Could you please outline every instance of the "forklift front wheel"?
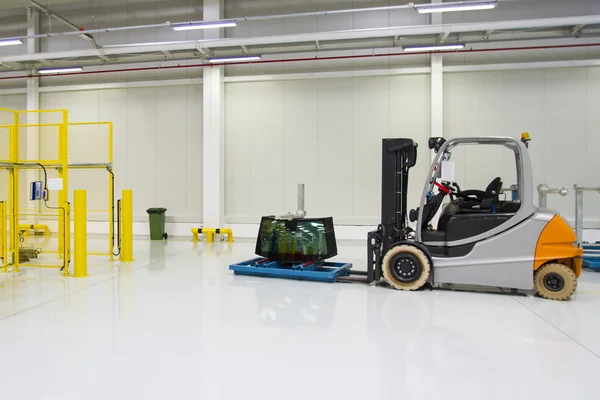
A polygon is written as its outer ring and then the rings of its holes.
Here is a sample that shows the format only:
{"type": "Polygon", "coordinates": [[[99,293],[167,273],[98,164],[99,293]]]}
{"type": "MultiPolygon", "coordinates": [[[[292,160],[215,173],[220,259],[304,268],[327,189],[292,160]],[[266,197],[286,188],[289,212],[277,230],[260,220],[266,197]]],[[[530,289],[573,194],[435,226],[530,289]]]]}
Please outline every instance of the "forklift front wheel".
{"type": "Polygon", "coordinates": [[[536,292],[541,296],[547,299],[554,300],[566,300],[570,298],[577,288],[577,278],[572,269],[565,265],[558,263],[548,263],[539,268],[536,272],[534,279],[536,292]]]}
{"type": "Polygon", "coordinates": [[[431,267],[430,261],[424,252],[416,246],[406,244],[402,244],[391,248],[385,255],[382,261],[382,269],[385,280],[393,287],[400,290],[417,290],[425,285],[430,275],[431,267]]]}

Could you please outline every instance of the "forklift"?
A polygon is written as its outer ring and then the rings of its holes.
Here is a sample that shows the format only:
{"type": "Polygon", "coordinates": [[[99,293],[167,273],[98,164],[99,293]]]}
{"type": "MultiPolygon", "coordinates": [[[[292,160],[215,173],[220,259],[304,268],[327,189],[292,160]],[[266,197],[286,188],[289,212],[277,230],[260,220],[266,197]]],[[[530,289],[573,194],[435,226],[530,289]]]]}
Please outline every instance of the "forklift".
{"type": "Polygon", "coordinates": [[[419,207],[408,212],[407,203],[409,170],[417,163],[417,144],[412,139],[404,138],[383,139],[382,154],[382,180],[381,221],[377,229],[368,233],[367,271],[350,270],[348,276],[339,276],[336,280],[371,283],[383,280],[397,290],[417,290],[428,284],[432,286],[441,284],[494,287],[512,290],[535,290],[540,297],[553,300],[568,300],[575,292],[582,265],[583,250],[575,244],[576,240],[574,231],[556,211],[536,207],[533,203],[533,186],[531,164],[527,148],[528,134],[521,141],[508,137],[470,137],[449,139],[429,138],[428,147],[436,153],[421,195],[419,207]],[[473,145],[502,146],[513,152],[517,174],[516,196],[508,200],[500,198],[503,183],[500,177],[494,177],[485,189],[462,190],[450,177],[452,170],[451,153],[454,148],[473,145]],[[435,228],[432,221],[445,202],[435,228]]]}

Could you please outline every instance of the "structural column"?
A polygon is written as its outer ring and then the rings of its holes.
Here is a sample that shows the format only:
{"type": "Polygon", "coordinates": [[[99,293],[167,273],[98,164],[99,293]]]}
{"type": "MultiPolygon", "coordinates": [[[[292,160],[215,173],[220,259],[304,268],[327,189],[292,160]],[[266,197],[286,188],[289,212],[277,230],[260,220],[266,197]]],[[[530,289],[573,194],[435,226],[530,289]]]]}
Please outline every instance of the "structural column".
{"type": "MultiPolygon", "coordinates": [[[[39,110],[39,78],[27,78],[27,91],[26,96],[27,110],[39,110]]],[[[39,127],[31,128],[27,128],[26,149],[26,153],[27,159],[39,159],[39,127]]],[[[27,34],[31,36],[39,34],[39,13],[37,9],[33,8],[27,8],[27,34]]],[[[27,39],[26,43],[27,49],[27,54],[35,54],[39,52],[40,39],[27,39]]],[[[27,172],[27,182],[23,182],[26,186],[30,182],[40,180],[40,170],[30,169],[27,172]]],[[[28,113],[26,123],[29,124],[39,124],[39,113],[28,113]]],[[[29,201],[27,207],[39,210],[40,205],[38,201],[34,202],[29,201]]],[[[40,217],[36,216],[33,220],[37,223],[40,217]]]]}
{"type": "MultiPolygon", "coordinates": [[[[430,99],[431,103],[430,116],[430,137],[443,137],[443,64],[442,55],[432,53],[430,61],[431,72],[430,77],[430,99]]],[[[442,23],[442,13],[432,13],[430,23],[433,25],[437,25],[442,23]]],[[[441,35],[438,41],[441,42],[445,39],[445,35],[441,35]]],[[[431,3],[440,3],[442,0],[432,0],[431,3]]],[[[433,152],[431,152],[432,160],[433,158],[433,152]]]]}
{"type": "MultiPolygon", "coordinates": [[[[224,220],[224,87],[223,80],[225,67],[216,66],[203,68],[203,227],[218,228],[223,226],[224,220]]],[[[210,20],[223,19],[223,0],[204,0],[204,20],[210,20]]],[[[215,39],[221,37],[223,29],[208,29],[204,31],[204,39],[215,39]]]]}

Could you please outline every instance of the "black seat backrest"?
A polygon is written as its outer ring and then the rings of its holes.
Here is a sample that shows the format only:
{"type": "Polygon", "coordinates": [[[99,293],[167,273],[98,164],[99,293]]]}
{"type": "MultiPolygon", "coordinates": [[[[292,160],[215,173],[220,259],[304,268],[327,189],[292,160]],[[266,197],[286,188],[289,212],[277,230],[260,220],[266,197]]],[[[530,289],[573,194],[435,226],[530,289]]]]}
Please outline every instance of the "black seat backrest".
{"type": "Polygon", "coordinates": [[[490,199],[494,202],[498,201],[500,190],[501,192],[502,185],[502,181],[500,177],[495,177],[488,185],[485,191],[486,195],[486,198],[490,199]]]}
{"type": "Polygon", "coordinates": [[[423,219],[421,227],[426,228],[437,212],[442,203],[444,198],[447,194],[446,192],[440,190],[436,195],[423,206],[423,219]]]}
{"type": "Polygon", "coordinates": [[[460,212],[460,200],[454,200],[447,204],[444,208],[440,217],[438,221],[438,225],[437,230],[440,231],[445,231],[449,221],[452,216],[460,212]]]}

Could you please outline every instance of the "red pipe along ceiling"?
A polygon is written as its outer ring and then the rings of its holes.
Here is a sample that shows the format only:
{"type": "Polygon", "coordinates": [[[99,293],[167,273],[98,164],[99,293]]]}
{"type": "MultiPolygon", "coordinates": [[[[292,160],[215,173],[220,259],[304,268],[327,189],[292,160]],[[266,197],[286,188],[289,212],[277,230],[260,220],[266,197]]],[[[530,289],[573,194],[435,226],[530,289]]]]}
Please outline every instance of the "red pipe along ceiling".
{"type": "Polygon", "coordinates": [[[436,54],[454,54],[461,53],[465,54],[506,51],[519,51],[542,50],[594,47],[600,47],[600,43],[585,43],[581,44],[559,45],[496,48],[439,51],[407,52],[384,54],[358,55],[318,57],[267,60],[238,62],[216,63],[206,63],[186,65],[164,66],[135,68],[113,69],[94,71],[89,71],[44,75],[36,74],[5,77],[0,77],[0,80],[4,80],[25,79],[35,77],[42,78],[50,78],[58,76],[68,76],[98,74],[161,70],[188,68],[199,68],[228,65],[263,64],[300,62],[321,61],[349,59],[359,59],[383,57],[410,56],[436,54]]]}

